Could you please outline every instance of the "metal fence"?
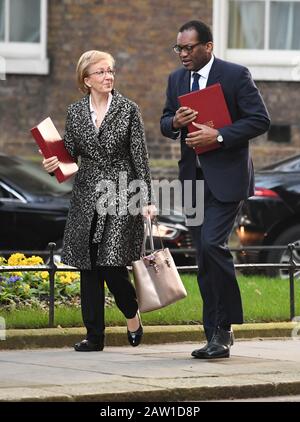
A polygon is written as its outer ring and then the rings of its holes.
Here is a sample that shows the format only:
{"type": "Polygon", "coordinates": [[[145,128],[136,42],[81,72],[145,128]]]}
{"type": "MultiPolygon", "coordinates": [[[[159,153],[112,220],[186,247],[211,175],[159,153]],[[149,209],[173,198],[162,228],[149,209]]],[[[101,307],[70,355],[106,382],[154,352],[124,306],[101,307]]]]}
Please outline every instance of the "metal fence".
{"type": "MultiPolygon", "coordinates": [[[[287,269],[289,273],[289,291],[290,313],[290,319],[292,320],[295,316],[295,271],[300,269],[300,262],[298,265],[294,259],[294,251],[300,250],[300,247],[296,247],[292,242],[291,244],[279,246],[253,246],[238,248],[230,248],[231,252],[241,252],[249,250],[270,250],[274,249],[281,250],[288,250],[289,254],[289,263],[257,263],[235,264],[235,269],[266,269],[270,268],[275,269],[287,269]]],[[[6,272],[14,272],[47,271],[49,274],[49,285],[50,289],[49,294],[49,327],[54,327],[55,294],[55,273],[58,271],[68,271],[79,272],[78,268],[67,266],[57,266],[54,260],[56,244],[54,243],[49,243],[49,250],[47,254],[48,258],[48,265],[31,266],[0,266],[0,274],[6,272]]],[[[178,271],[184,273],[197,271],[197,265],[193,265],[189,266],[177,266],[178,271]]],[[[172,254],[183,253],[193,254],[196,251],[192,249],[173,249],[175,250],[170,250],[172,254]]],[[[37,253],[41,251],[21,251],[24,253],[37,253]]],[[[14,253],[17,251],[6,251],[6,253],[14,253]]]]}

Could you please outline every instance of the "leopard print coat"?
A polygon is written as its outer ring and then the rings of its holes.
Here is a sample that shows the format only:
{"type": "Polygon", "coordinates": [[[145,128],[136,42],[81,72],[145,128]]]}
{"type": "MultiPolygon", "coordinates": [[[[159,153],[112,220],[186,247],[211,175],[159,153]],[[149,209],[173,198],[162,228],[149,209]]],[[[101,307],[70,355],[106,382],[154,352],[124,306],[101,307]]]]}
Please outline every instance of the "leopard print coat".
{"type": "Polygon", "coordinates": [[[144,205],[151,203],[151,179],[143,124],[141,116],[137,105],[114,90],[111,105],[97,133],[90,115],[89,102],[88,96],[73,104],[68,107],[64,142],[67,150],[75,159],[80,158],[79,170],[76,174],[64,236],[62,256],[62,262],[80,269],[91,269],[89,240],[91,225],[95,212],[97,217],[96,228],[92,239],[93,243],[98,243],[97,266],[116,266],[130,265],[133,260],[139,259],[144,230],[142,217],[140,213],[136,215],[126,212],[134,193],[127,187],[130,182],[137,179],[146,182],[147,189],[141,189],[144,205]],[[98,213],[99,196],[102,191],[99,187],[99,182],[105,180],[115,182],[117,197],[109,199],[109,206],[106,213],[98,213]],[[119,212],[115,215],[108,210],[115,208],[119,212]],[[120,185],[120,180],[127,180],[127,185],[120,185]]]}

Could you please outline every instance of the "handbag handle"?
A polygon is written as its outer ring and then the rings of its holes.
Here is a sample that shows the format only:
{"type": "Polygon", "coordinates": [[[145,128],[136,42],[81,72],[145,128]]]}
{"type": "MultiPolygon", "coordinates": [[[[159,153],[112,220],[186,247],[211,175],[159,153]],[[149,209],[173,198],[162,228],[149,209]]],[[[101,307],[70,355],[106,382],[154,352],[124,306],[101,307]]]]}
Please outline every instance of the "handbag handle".
{"type": "MultiPolygon", "coordinates": [[[[150,216],[147,216],[144,220],[144,235],[141,253],[141,257],[146,255],[146,249],[147,233],[149,230],[150,248],[151,254],[155,253],[153,236],[152,229],[153,225],[150,216]]],[[[160,235],[157,221],[154,223],[157,227],[158,237],[159,237],[162,248],[164,251],[164,247],[162,239],[160,235]]]]}

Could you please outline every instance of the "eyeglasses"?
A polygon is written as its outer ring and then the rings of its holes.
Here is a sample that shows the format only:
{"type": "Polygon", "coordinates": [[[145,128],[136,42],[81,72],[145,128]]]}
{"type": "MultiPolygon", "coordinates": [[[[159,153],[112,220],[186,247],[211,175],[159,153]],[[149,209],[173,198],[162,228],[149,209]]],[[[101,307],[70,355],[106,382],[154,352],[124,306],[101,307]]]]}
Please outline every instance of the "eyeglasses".
{"type": "Polygon", "coordinates": [[[115,70],[114,70],[108,69],[110,70],[101,70],[93,72],[88,75],[89,76],[96,74],[98,76],[102,79],[107,75],[105,74],[107,74],[112,77],[114,77],[116,73],[115,70]]]}
{"type": "Polygon", "coordinates": [[[191,53],[196,46],[204,43],[201,42],[199,42],[193,45],[187,45],[183,46],[177,45],[174,46],[173,49],[176,54],[180,54],[183,50],[184,51],[187,53],[191,53]]]}

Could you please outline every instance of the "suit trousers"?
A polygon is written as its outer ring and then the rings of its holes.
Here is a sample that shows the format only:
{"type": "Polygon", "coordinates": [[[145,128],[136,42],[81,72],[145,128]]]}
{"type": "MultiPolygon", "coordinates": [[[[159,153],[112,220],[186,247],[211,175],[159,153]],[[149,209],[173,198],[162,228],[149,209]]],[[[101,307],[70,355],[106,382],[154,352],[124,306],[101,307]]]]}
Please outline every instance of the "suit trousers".
{"type": "Polygon", "coordinates": [[[240,292],[235,273],[233,258],[228,247],[228,240],[234,225],[235,219],[243,202],[222,202],[216,199],[210,189],[204,177],[201,169],[197,169],[197,179],[204,179],[204,218],[202,226],[190,227],[190,231],[197,251],[198,277],[198,283],[203,302],[203,323],[206,336],[209,342],[217,326],[226,327],[233,323],[238,324],[243,324],[243,312],[240,292]]]}
{"type": "Polygon", "coordinates": [[[129,274],[126,266],[96,266],[96,261],[98,248],[98,244],[93,244],[92,239],[95,228],[96,215],[93,220],[90,235],[90,253],[92,268],[91,270],[81,270],[81,306],[83,322],[87,330],[87,339],[94,343],[104,342],[105,320],[105,311],[104,313],[105,297],[104,282],[106,282],[108,288],[113,295],[117,306],[127,319],[133,318],[136,314],[138,309],[136,294],[134,287],[130,280],[129,274]]]}

